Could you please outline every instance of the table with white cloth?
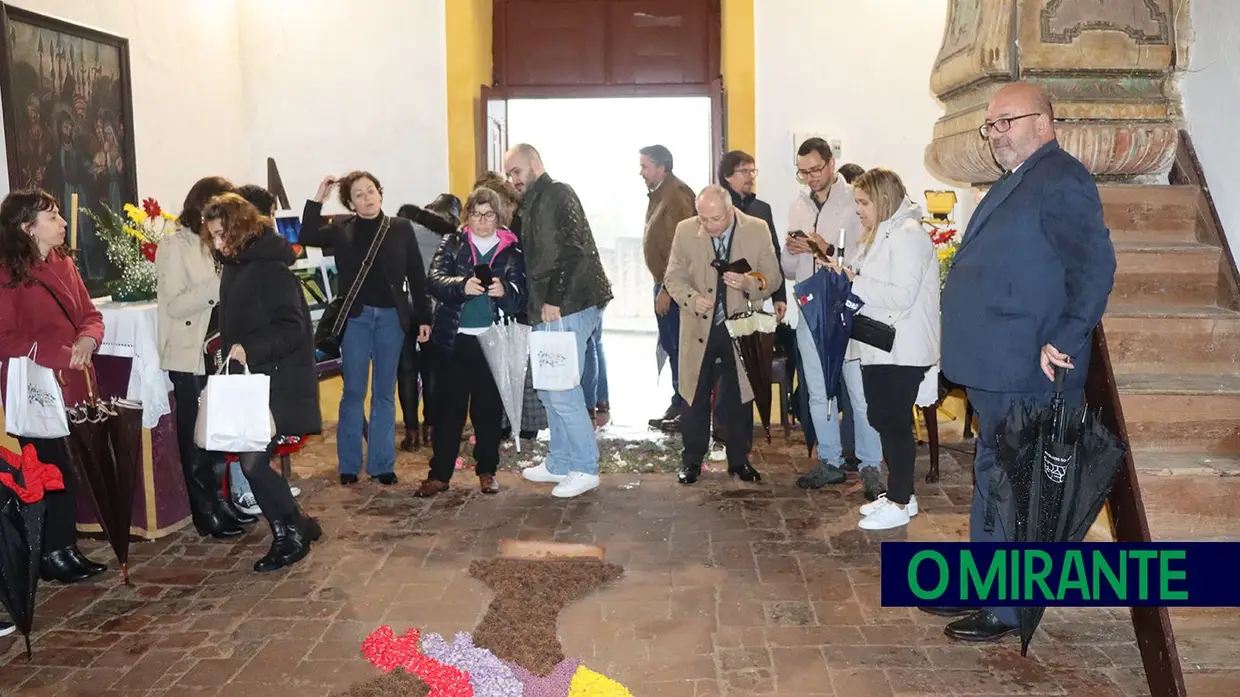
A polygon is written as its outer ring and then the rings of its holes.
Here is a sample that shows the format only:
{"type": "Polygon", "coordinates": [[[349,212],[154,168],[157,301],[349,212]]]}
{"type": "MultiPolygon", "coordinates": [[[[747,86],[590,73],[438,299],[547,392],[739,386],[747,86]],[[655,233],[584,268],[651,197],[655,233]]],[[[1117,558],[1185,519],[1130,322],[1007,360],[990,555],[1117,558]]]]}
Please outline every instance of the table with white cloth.
{"type": "MultiPolygon", "coordinates": [[[[180,461],[171,382],[166,372],[160,368],[157,339],[157,306],[155,302],[121,303],[102,297],[94,302],[102,314],[105,330],[102,342],[93,358],[102,398],[120,397],[142,403],[143,459],[133,506],[132,535],[147,539],[162,537],[183,527],[191,517],[180,461]]],[[[88,494],[77,498],[79,531],[96,532],[101,531],[93,505],[88,494]]]]}

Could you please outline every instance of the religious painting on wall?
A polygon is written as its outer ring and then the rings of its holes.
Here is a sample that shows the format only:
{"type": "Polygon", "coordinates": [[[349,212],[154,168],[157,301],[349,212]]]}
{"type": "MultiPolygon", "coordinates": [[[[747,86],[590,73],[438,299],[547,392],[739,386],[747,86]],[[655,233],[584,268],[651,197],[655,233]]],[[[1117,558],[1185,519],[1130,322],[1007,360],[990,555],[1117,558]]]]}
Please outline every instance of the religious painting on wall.
{"type": "MultiPolygon", "coordinates": [[[[102,213],[103,204],[120,214],[125,204],[138,202],[133,135],[132,90],[127,39],[1,3],[4,33],[0,34],[0,80],[10,189],[37,187],[48,191],[59,201],[62,215],[70,221],[72,194],[77,194],[79,207],[102,213]]],[[[88,215],[78,214],[76,243],[78,268],[93,297],[108,294],[108,282],[118,277],[118,270],[108,261],[107,246],[88,215]]]]}

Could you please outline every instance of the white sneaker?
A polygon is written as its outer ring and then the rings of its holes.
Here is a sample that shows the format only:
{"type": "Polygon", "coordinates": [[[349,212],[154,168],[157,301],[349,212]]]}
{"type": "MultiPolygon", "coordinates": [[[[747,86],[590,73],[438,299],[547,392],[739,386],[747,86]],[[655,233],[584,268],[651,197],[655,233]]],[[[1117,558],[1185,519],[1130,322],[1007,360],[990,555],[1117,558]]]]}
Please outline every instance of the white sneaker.
{"type": "MultiPolygon", "coordinates": [[[[859,511],[862,516],[867,516],[874,512],[878,507],[880,501],[886,501],[886,493],[879,496],[875,501],[861,506],[859,511]]],[[[917,515],[919,511],[917,501],[915,495],[911,495],[906,509],[910,518],[917,515]]]]}
{"type": "Polygon", "coordinates": [[[522,471],[523,478],[529,481],[539,483],[554,483],[558,484],[566,480],[568,475],[560,475],[552,473],[548,470],[545,460],[543,463],[532,467],[524,468],[522,471]]]}
{"type": "Polygon", "coordinates": [[[0,637],[8,636],[16,631],[16,628],[14,624],[9,622],[0,621],[0,637]]]}
{"type": "Polygon", "coordinates": [[[600,476],[571,471],[552,491],[552,495],[559,498],[571,498],[587,492],[598,487],[600,483],[600,476]]]}
{"type": "Polygon", "coordinates": [[[907,508],[901,508],[884,497],[875,501],[876,506],[871,513],[858,522],[858,528],[865,530],[886,530],[907,525],[910,521],[910,515],[907,508]]]}
{"type": "Polygon", "coordinates": [[[261,514],[261,509],[257,503],[255,496],[251,492],[236,498],[235,503],[240,510],[248,515],[254,516],[261,514]]]}
{"type": "Polygon", "coordinates": [[[290,491],[291,495],[295,498],[299,497],[301,493],[301,488],[294,486],[290,486],[290,491]]]}

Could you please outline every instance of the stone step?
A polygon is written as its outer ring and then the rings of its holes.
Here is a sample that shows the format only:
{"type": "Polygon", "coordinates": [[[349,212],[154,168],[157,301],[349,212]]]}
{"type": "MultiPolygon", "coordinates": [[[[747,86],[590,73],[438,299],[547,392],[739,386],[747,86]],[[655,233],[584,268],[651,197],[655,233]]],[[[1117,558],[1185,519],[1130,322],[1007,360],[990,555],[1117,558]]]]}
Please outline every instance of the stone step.
{"type": "Polygon", "coordinates": [[[1104,218],[1114,241],[1135,242],[1192,242],[1197,240],[1196,223],[1199,187],[1191,186],[1099,185],[1099,192],[1103,204],[1104,218]]]}
{"type": "Polygon", "coordinates": [[[1209,306],[1216,304],[1221,250],[1217,246],[1193,242],[1166,243],[1126,242],[1115,242],[1117,269],[1110,301],[1118,303],[1128,302],[1162,306],[1173,305],[1209,306]]]}
{"type": "Polygon", "coordinates": [[[1131,445],[1134,450],[1173,452],[1195,452],[1222,455],[1240,454],[1240,374],[1176,374],[1138,373],[1115,375],[1131,445]]]}
{"type": "Polygon", "coordinates": [[[1113,370],[1118,374],[1145,373],[1235,373],[1240,363],[1240,312],[1213,306],[1164,306],[1125,302],[1113,302],[1108,305],[1104,323],[1113,370]]]}

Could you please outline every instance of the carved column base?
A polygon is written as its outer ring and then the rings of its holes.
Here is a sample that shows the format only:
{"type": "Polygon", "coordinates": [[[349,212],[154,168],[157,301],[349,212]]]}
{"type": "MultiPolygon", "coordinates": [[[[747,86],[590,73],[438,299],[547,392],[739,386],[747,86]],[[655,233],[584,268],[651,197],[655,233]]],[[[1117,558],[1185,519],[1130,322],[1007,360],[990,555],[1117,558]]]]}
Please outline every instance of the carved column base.
{"type": "MultiPolygon", "coordinates": [[[[1132,177],[1155,174],[1160,175],[1169,171],[1176,151],[1177,129],[1173,123],[1077,122],[1056,124],[1056,132],[1061,146],[1085,165],[1091,173],[1101,177],[1132,177]]],[[[980,186],[995,181],[1003,172],[992,157],[988,145],[975,130],[938,137],[926,147],[925,160],[928,169],[937,176],[947,180],[980,186]]]]}

